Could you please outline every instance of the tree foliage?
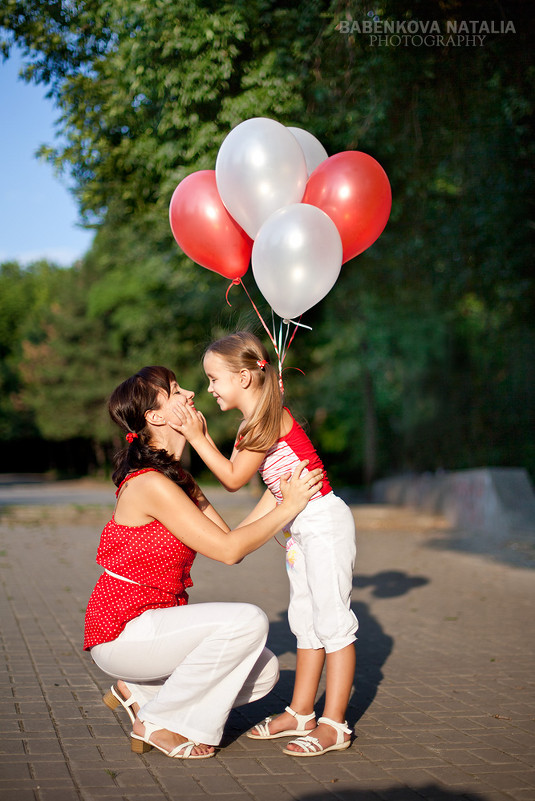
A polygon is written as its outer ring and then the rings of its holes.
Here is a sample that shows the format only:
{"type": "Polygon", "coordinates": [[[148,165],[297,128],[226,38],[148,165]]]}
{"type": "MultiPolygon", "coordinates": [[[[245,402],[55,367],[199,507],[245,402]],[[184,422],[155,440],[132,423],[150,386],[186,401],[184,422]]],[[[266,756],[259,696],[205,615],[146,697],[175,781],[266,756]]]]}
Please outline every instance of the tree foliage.
{"type": "MultiPolygon", "coordinates": [[[[347,23],[368,20],[369,5],[356,0],[299,0],[285,9],[273,0],[200,1],[78,0],[55,2],[5,0],[0,15],[6,53],[14,41],[26,52],[25,79],[45,83],[58,108],[59,145],[42,147],[42,155],[73,176],[82,219],[96,227],[96,240],[81,264],[58,275],[58,268],[3,266],[0,278],[0,321],[1,375],[0,436],[6,437],[23,419],[50,440],[86,435],[105,446],[112,435],[103,413],[103,401],[111,386],[149,361],[178,366],[182,383],[201,390],[200,353],[211,337],[244,324],[262,330],[246,296],[234,289],[226,306],[224,279],[193,264],[176,247],[167,222],[168,203],[176,184],[191,171],[214,167],[217,150],[229,130],[244,119],[262,115],[311,130],[331,153],[353,149],[365,150],[380,161],[392,182],[394,204],[387,230],[372,248],[344,266],[339,280],[327,298],[305,316],[313,332],[298,332],[287,362],[306,371],[284,373],[290,400],[310,422],[313,435],[340,480],[355,484],[391,470],[465,467],[480,464],[519,464],[535,469],[533,446],[519,432],[533,424],[533,235],[533,106],[535,69],[529,8],[520,2],[386,1],[373,10],[379,21],[435,21],[445,31],[448,21],[512,19],[516,32],[488,35],[483,46],[379,45],[347,23]]],[[[208,398],[198,399],[220,441],[231,437],[234,422],[214,414],[208,398]]],[[[244,281],[265,315],[269,314],[248,274],[244,281]]]]}

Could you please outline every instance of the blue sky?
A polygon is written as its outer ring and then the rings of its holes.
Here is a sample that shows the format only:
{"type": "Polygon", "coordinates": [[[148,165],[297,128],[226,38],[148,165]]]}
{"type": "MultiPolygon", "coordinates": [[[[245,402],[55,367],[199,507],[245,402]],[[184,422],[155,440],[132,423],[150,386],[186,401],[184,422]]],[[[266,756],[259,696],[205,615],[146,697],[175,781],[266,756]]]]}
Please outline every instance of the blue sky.
{"type": "Polygon", "coordinates": [[[0,263],[13,259],[25,264],[43,257],[63,266],[69,266],[89,248],[94,232],[85,230],[78,225],[79,217],[75,201],[69,191],[67,178],[56,176],[51,165],[36,158],[35,154],[41,144],[54,144],[56,140],[54,122],[58,115],[51,100],[45,98],[45,88],[26,83],[17,77],[21,61],[15,53],[6,62],[0,61],[0,263]]]}

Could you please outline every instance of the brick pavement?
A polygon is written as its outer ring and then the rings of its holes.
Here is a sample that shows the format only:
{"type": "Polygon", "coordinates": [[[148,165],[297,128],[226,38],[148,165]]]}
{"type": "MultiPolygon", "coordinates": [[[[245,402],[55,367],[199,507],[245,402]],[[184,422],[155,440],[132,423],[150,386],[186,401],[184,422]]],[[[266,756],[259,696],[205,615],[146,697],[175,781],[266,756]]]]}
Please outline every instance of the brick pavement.
{"type": "MultiPolygon", "coordinates": [[[[352,605],[361,622],[355,690],[347,717],[357,736],[350,750],[314,759],[293,759],[281,753],[281,741],[257,742],[242,736],[247,727],[289,701],[296,649],[286,621],[288,591],[281,547],[274,541],[236,566],[228,568],[201,557],[194,563],[192,600],[249,600],[262,606],[271,620],[269,644],[281,659],[281,680],[269,697],[231,713],[223,746],[215,759],[193,762],[171,760],[154,750],[141,757],[130,752],[126,714],[109,712],[100,699],[110,682],[81,650],[84,607],[99,570],[94,561],[100,530],[110,509],[84,503],[84,492],[73,495],[74,505],[41,505],[5,506],[5,495],[0,497],[0,582],[1,636],[4,655],[1,672],[0,801],[168,801],[178,799],[240,801],[422,801],[535,801],[535,695],[533,691],[533,615],[535,588],[532,553],[506,549],[497,554],[470,553],[470,539],[445,530],[442,520],[383,507],[355,506],[354,511],[359,529],[359,554],[352,605]]],[[[246,492],[231,496],[217,490],[209,493],[232,525],[252,501],[246,492]]]]}

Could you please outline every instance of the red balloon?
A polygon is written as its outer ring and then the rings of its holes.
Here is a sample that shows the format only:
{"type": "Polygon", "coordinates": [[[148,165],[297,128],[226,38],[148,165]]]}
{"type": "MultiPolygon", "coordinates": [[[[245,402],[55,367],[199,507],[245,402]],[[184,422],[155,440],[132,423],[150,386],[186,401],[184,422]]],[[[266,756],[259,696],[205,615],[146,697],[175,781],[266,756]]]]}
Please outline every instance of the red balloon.
{"type": "Polygon", "coordinates": [[[367,154],[359,151],[346,151],[334,155],[322,162],[312,173],[308,181],[302,202],[317,206],[331,218],[337,227],[341,237],[343,246],[343,263],[358,255],[372,245],[384,230],[390,214],[392,202],[392,195],[389,180],[384,170],[376,160],[367,154]]]}
{"type": "Polygon", "coordinates": [[[237,279],[244,275],[249,265],[253,242],[245,232],[235,221],[223,205],[216,186],[215,170],[203,170],[192,173],[180,182],[174,192],[170,203],[169,216],[173,236],[183,252],[195,262],[229,279],[237,279]]]}

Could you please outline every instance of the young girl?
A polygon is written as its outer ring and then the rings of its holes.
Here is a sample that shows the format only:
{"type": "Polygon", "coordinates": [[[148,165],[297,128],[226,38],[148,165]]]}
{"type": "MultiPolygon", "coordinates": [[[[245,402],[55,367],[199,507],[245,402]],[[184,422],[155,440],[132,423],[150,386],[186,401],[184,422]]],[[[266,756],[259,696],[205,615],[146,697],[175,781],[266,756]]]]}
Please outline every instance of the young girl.
{"type": "Polygon", "coordinates": [[[192,407],[177,407],[178,428],[228,491],[236,491],[249,481],[258,469],[270,492],[266,492],[257,508],[259,514],[281,502],[280,479],[302,459],[309,459],[309,469],[323,469],[323,486],[311,499],[306,509],[295,517],[287,528],[287,565],[290,584],[289,625],[297,640],[296,676],[291,704],[281,714],[266,719],[247,733],[252,739],[267,739],[303,735],[291,741],[283,752],[299,757],[312,756],[349,747],[352,736],[345,719],[355,668],[354,644],[358,621],[349,606],[356,549],[354,523],[350,508],[332,492],[322,464],[307,435],[284,406],[277,374],[262,343],[250,332],[237,332],[213,343],[206,349],[203,365],[210,384],[208,388],[222,410],[239,409],[243,416],[231,458],[222,455],[207,432],[203,416],[192,407]],[[324,663],[326,667],[326,695],[324,716],[315,721],[314,704],[324,663]]]}

